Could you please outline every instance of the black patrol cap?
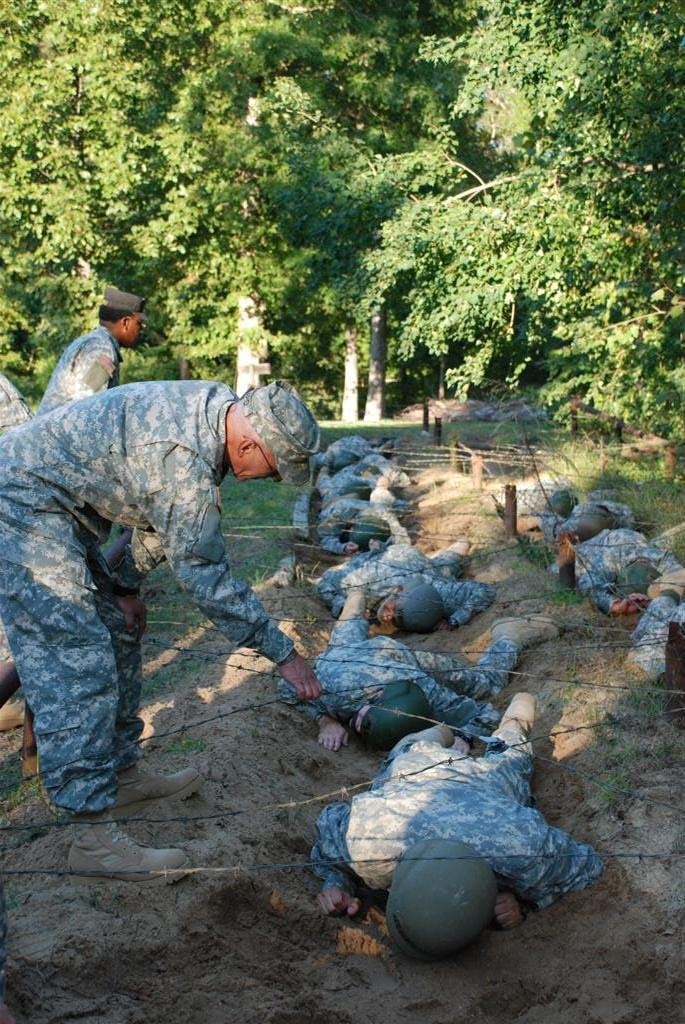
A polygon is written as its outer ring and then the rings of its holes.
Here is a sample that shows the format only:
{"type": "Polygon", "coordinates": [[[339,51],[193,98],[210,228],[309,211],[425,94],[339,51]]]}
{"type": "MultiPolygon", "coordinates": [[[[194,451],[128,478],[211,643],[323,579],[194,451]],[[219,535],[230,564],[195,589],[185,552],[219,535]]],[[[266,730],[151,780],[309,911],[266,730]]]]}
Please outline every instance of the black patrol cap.
{"type": "Polygon", "coordinates": [[[147,319],[144,310],[146,299],[135,294],[126,292],[111,286],[105,287],[103,303],[100,310],[100,319],[115,321],[126,315],[139,314],[143,320],[147,319]]]}

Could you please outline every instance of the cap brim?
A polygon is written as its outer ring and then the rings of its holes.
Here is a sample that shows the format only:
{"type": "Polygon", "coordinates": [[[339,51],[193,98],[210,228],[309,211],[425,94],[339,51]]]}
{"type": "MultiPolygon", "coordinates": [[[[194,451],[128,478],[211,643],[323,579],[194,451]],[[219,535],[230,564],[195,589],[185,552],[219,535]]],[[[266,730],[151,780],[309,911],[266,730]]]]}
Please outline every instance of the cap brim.
{"type": "Polygon", "coordinates": [[[284,482],[299,486],[309,483],[311,474],[309,462],[287,462],[283,460],[277,463],[278,472],[284,482]]]}

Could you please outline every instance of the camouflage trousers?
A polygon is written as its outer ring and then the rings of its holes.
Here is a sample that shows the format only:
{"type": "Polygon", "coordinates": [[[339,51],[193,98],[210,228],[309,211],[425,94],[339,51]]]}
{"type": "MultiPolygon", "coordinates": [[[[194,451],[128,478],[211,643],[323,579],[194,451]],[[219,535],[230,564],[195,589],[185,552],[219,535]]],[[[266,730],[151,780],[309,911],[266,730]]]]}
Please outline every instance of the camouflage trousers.
{"type": "Polygon", "coordinates": [[[469,696],[477,700],[498,694],[508,682],[510,671],[517,665],[521,652],[520,647],[513,641],[506,638],[500,638],[492,643],[475,665],[451,654],[414,650],[413,653],[421,668],[443,686],[455,692],[469,696]]]}
{"type": "Polygon", "coordinates": [[[52,802],[60,808],[76,813],[101,811],[116,802],[117,772],[135,763],[141,755],[138,740],[144,726],[138,714],[142,676],[141,644],[124,629],[124,620],[109,591],[50,571],[36,573],[25,567],[2,561],[0,565],[0,612],[27,701],[32,708],[43,784],[52,802]]]}

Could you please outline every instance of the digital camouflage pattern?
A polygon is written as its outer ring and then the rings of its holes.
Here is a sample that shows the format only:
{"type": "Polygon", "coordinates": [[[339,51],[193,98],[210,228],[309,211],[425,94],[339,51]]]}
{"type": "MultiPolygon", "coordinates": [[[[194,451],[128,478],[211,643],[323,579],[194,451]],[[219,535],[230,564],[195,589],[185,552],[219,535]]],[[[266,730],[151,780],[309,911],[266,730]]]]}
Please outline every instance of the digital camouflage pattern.
{"type": "MultiPolygon", "coordinates": [[[[311,853],[312,868],[323,881],[323,887],[339,886],[349,892],[359,878],[371,888],[389,889],[397,862],[415,843],[435,838],[465,842],[488,861],[501,888],[513,890],[520,899],[542,909],[564,894],[585,888],[599,877],[603,869],[601,858],[590,846],[574,841],[566,832],[548,825],[541,813],[532,807],[531,785],[534,757],[530,743],[477,757],[455,755],[431,737],[417,735],[404,738],[390,753],[369,791],[355,796],[350,804],[336,803],[325,808],[317,821],[317,841],[311,853]]],[[[509,722],[494,733],[508,744],[522,744],[527,737],[518,722],[509,722]]]]}
{"type": "Polygon", "coordinates": [[[3,885],[0,879],[0,1003],[4,1002],[6,985],[6,941],[7,935],[6,908],[3,885]]]}
{"type": "Polygon", "coordinates": [[[320,468],[326,467],[331,473],[335,473],[342,469],[359,461],[367,455],[372,453],[376,450],[374,445],[366,438],[360,435],[348,435],[331,443],[324,452],[321,452],[314,457],[315,465],[320,468]]]}
{"type": "Polygon", "coordinates": [[[21,392],[0,372],[0,435],[13,428],[29,421],[32,417],[32,413],[21,392]]]}
{"type": "Polygon", "coordinates": [[[431,584],[439,592],[450,625],[456,626],[466,624],[476,614],[488,608],[494,600],[496,590],[492,585],[475,581],[460,581],[453,578],[460,573],[463,562],[457,555],[448,560],[446,553],[440,552],[435,556],[437,562],[423,554],[410,544],[399,542],[379,551],[365,552],[354,556],[345,564],[328,569],[316,584],[316,591],[337,618],[351,589],[363,589],[367,597],[367,607],[373,610],[386,598],[398,590],[421,583],[431,584]]]}
{"type": "Polygon", "coordinates": [[[323,500],[338,496],[346,495],[351,487],[367,484],[373,487],[380,476],[390,476],[390,487],[399,488],[409,486],[410,482],[409,477],[402,471],[392,465],[385,456],[376,451],[372,451],[358,462],[334,473],[325,468],[320,471],[316,479],[316,487],[323,500]]]}
{"type": "Polygon", "coordinates": [[[388,544],[393,543],[411,544],[411,538],[395,514],[384,506],[376,506],[367,501],[353,498],[338,498],[325,507],[319,515],[316,527],[320,545],[325,550],[339,554],[343,553],[348,540],[347,535],[351,524],[364,515],[372,514],[387,523],[391,534],[388,544]]]}
{"type": "Polygon", "coordinates": [[[52,374],[39,407],[37,415],[43,415],[71,402],[95,395],[119,385],[119,366],[122,360],[121,350],[117,341],[105,327],[100,326],[74,340],[64,351],[52,374]]]}
{"type": "Polygon", "coordinates": [[[613,529],[625,528],[633,530],[635,523],[634,513],[629,506],[609,500],[587,500],[576,505],[569,516],[565,518],[548,509],[540,517],[540,525],[545,538],[552,543],[562,532],[575,532],[575,526],[582,517],[606,510],[614,519],[613,529]]]}
{"type": "Polygon", "coordinates": [[[265,386],[251,389],[241,396],[240,404],[252,427],[275,456],[280,476],[289,483],[301,485],[310,481],[310,459],[319,449],[320,435],[317,422],[292,385],[285,381],[277,380],[265,386]]]}
{"type": "Polygon", "coordinates": [[[302,702],[285,681],[279,681],[279,694],[285,702],[294,706],[312,718],[327,715],[347,725],[352,716],[387,684],[401,681],[412,682],[421,688],[430,703],[432,717],[458,728],[466,734],[475,735],[490,731],[499,719],[499,715],[490,704],[479,702],[480,698],[499,692],[508,680],[508,673],[518,661],[521,649],[512,641],[504,639],[494,642],[475,666],[455,656],[410,649],[395,639],[381,636],[369,638],[369,622],[361,617],[338,622],[332,631],[328,648],[315,662],[315,669],[324,693],[316,701],[302,702]]]}
{"type": "Polygon", "coordinates": [[[125,656],[116,637],[118,612],[108,594],[107,571],[98,549],[114,522],[155,533],[177,581],[236,646],[249,646],[280,663],[293,649],[292,641],[274,625],[250,587],[232,577],[221,532],[218,486],[225,473],[225,415],[236,396],[227,386],[197,382],[166,382],[127,385],[58,410],[0,440],[0,612],[35,721],[44,779],[49,794],[57,805],[76,812],[102,810],[113,802],[116,770],[130,758],[141,726],[136,716],[138,693],[126,688],[125,656]]]}
{"type": "Polygon", "coordinates": [[[669,596],[663,595],[652,600],[642,614],[638,623],[631,636],[631,650],[628,656],[628,660],[639,666],[650,678],[656,679],[666,671],[666,644],[668,639],[669,621],[685,622],[685,604],[681,603],[669,596]]]}
{"type": "Polygon", "coordinates": [[[631,562],[643,557],[653,564],[660,574],[683,568],[673,554],[648,541],[641,533],[631,529],[602,530],[597,536],[576,545],[576,579],[578,589],[589,597],[599,610],[608,614],[614,601],[626,594],[620,594],[617,585],[619,575],[631,562]]]}
{"type": "MultiPolygon", "coordinates": [[[[13,428],[31,420],[33,415],[21,393],[4,375],[0,373],[0,436],[13,428]]],[[[0,620],[0,662],[6,662],[12,659],[4,629],[0,620]]]]}

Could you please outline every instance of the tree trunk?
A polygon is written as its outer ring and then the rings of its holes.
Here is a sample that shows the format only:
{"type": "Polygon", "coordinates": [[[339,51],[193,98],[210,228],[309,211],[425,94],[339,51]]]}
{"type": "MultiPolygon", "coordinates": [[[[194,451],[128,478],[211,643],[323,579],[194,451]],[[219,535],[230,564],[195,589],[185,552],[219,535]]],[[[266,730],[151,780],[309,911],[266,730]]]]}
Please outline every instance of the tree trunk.
{"type": "Polygon", "coordinates": [[[345,333],[344,386],[342,404],[342,421],[348,423],[358,422],[359,416],[358,371],[357,332],[355,327],[349,327],[345,333]]]}
{"type": "Polygon", "coordinates": [[[438,368],[438,383],[437,396],[439,400],[445,400],[445,380],[446,358],[444,353],[441,353],[439,357],[438,368]]]}
{"type": "Polygon", "coordinates": [[[371,336],[368,387],[364,418],[364,422],[379,422],[385,415],[385,388],[387,323],[385,310],[380,310],[371,317],[371,336]]]}
{"type": "Polygon", "coordinates": [[[265,361],[268,357],[268,347],[265,337],[260,337],[261,321],[259,309],[259,300],[251,296],[245,296],[239,300],[239,309],[238,326],[240,333],[244,332],[245,340],[238,343],[237,351],[237,370],[235,392],[241,397],[249,388],[260,386],[260,375],[270,373],[270,364],[265,361]]]}

